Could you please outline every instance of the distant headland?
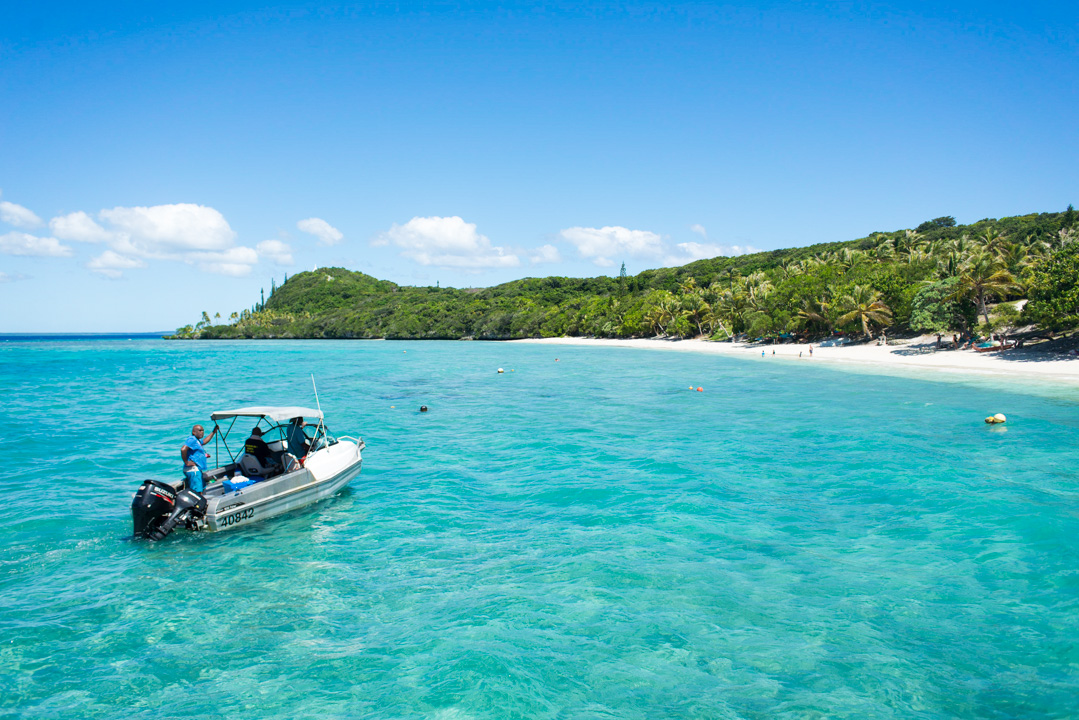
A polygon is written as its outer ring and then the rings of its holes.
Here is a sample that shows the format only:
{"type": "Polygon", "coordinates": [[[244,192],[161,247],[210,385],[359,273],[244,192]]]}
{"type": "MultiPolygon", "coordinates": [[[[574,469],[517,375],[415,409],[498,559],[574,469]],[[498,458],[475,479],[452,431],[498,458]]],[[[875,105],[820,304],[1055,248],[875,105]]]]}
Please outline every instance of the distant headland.
{"type": "Polygon", "coordinates": [[[1065,211],[989,219],[961,226],[951,217],[938,217],[911,229],[873,233],[861,239],[696,261],[680,267],[652,269],[611,277],[575,278],[561,277],[527,278],[481,289],[403,286],[343,268],[322,268],[272,282],[268,296],[224,321],[208,316],[169,335],[171,339],[317,338],[502,340],[557,337],[630,338],[689,338],[758,342],[810,342],[835,337],[864,342],[890,336],[938,335],[945,341],[968,346],[979,340],[1031,345],[1055,341],[1079,324],[1079,221],[1071,205],[1065,211]]]}

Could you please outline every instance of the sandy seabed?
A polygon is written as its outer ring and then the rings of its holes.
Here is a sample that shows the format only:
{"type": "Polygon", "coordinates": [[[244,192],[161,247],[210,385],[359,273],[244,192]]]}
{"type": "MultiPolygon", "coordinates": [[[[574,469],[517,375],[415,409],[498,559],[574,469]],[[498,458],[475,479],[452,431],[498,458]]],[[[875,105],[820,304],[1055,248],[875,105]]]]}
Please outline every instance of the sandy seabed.
{"type": "Polygon", "coordinates": [[[1079,357],[1053,354],[1027,349],[986,352],[980,353],[970,349],[936,349],[934,336],[925,336],[880,346],[875,342],[847,346],[823,347],[814,343],[810,355],[810,344],[755,344],[693,340],[643,339],[608,339],[565,337],[515,340],[511,342],[602,347],[619,347],[741,356],[765,361],[776,360],[822,363],[846,367],[857,371],[907,374],[914,373],[927,377],[947,373],[954,378],[977,377],[1042,382],[1079,387],[1079,357]]]}

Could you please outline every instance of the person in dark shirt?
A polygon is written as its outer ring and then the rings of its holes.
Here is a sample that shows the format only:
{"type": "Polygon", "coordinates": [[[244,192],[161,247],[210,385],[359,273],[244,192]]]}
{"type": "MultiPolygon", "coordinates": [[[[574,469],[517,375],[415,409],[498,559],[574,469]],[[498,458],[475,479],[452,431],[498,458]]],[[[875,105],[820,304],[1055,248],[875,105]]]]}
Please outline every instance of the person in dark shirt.
{"type": "Polygon", "coordinates": [[[273,460],[272,453],[268,445],[262,438],[262,429],[256,426],[251,432],[251,434],[245,442],[244,450],[247,455],[254,457],[263,471],[269,470],[275,464],[273,460]]]}

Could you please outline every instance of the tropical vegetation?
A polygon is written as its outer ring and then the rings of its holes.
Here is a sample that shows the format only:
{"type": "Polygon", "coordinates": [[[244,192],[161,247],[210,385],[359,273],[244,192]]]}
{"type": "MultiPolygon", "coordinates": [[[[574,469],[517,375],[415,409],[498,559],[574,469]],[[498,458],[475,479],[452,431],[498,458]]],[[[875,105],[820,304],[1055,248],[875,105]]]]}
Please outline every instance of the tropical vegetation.
{"type": "Polygon", "coordinates": [[[407,287],[342,268],[324,268],[287,277],[281,287],[272,282],[269,296],[222,322],[214,322],[205,312],[197,325],[180,328],[174,338],[305,338],[504,339],[559,336],[709,338],[818,338],[840,332],[867,339],[880,334],[945,333],[972,336],[1000,329],[995,304],[1012,325],[1028,324],[1048,331],[1079,327],[1079,225],[1071,205],[1067,211],[983,220],[959,226],[951,216],[932,219],[913,229],[873,233],[861,239],[696,261],[677,268],[651,269],[629,276],[581,278],[555,277],[527,278],[488,288],[407,287]],[[1020,314],[1010,302],[1030,299],[1020,314]]]}

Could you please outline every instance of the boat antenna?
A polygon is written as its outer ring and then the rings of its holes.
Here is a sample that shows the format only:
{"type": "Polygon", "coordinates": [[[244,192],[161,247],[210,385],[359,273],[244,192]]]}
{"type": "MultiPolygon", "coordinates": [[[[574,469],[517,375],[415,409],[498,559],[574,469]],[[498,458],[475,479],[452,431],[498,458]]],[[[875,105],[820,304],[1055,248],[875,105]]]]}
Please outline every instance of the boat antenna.
{"type": "Polygon", "coordinates": [[[316,400],[316,406],[319,412],[319,422],[316,431],[316,438],[323,425],[323,416],[317,391],[314,375],[311,375],[313,389],[316,400]]]}

